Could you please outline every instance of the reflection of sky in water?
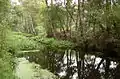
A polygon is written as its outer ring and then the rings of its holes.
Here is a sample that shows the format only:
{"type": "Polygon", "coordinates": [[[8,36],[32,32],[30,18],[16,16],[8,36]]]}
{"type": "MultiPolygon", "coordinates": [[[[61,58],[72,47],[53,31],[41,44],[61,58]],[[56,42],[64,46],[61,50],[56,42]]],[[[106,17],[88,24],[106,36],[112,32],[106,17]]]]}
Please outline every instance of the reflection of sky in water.
{"type": "MultiPolygon", "coordinates": [[[[90,64],[93,62],[90,60],[94,60],[95,58],[95,67],[97,68],[98,65],[102,59],[100,57],[96,57],[93,55],[85,55],[85,58],[87,61],[88,62],[84,64],[88,64],[87,63],[90,64]]],[[[116,62],[111,61],[110,69],[111,68],[116,68],[117,64],[116,62]]],[[[101,71],[99,72],[106,72],[104,70],[103,63],[105,63],[105,59],[104,61],[100,66],[99,70],[101,71]]],[[[75,62],[75,63],[70,66],[77,66],[76,58],[75,55],[72,55],[72,60],[76,61],[75,62]]],[[[65,76],[66,74],[66,72],[64,71],[62,72],[60,72],[59,75],[61,76],[65,76]]],[[[64,59],[64,64],[67,64],[67,58],[65,54],[64,59]]],[[[73,76],[73,79],[77,79],[76,78],[78,74],[76,72],[73,76]]],[[[63,68],[66,69],[68,67],[66,66],[63,68]]],[[[69,56],[68,58],[70,58],[69,56]]]]}

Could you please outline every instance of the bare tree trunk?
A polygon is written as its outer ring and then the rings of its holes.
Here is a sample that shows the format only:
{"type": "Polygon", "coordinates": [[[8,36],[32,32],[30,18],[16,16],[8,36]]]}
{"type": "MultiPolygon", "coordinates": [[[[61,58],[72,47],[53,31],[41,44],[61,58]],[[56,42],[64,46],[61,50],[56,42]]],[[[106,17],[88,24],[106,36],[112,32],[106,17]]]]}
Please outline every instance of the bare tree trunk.
{"type": "Polygon", "coordinates": [[[105,72],[105,79],[109,79],[109,72],[110,68],[109,70],[110,63],[110,60],[107,58],[106,57],[106,61],[105,72]]]}
{"type": "Polygon", "coordinates": [[[81,76],[80,65],[81,64],[79,60],[79,52],[76,52],[76,57],[77,67],[78,75],[78,79],[81,79],[81,76]]]}
{"type": "Polygon", "coordinates": [[[45,0],[46,5],[48,8],[48,0],[45,0]]]}
{"type": "Polygon", "coordinates": [[[35,22],[33,17],[31,16],[32,23],[31,28],[34,35],[36,35],[37,34],[35,28],[37,26],[35,22]]]}
{"type": "Polygon", "coordinates": [[[96,69],[98,70],[99,69],[101,64],[103,63],[104,59],[102,59],[98,65],[96,69]]]}
{"type": "Polygon", "coordinates": [[[66,78],[69,79],[70,75],[69,70],[70,69],[69,66],[69,53],[67,49],[66,53],[67,59],[67,73],[66,78]]]}

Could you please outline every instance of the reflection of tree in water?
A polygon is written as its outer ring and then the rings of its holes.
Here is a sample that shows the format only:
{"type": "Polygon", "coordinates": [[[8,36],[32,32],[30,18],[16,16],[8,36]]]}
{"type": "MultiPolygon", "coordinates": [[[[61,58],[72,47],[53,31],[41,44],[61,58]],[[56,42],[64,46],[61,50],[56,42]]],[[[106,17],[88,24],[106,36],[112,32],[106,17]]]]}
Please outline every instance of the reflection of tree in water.
{"type": "MultiPolygon", "coordinates": [[[[80,73],[80,75],[81,79],[103,79],[101,78],[110,79],[119,79],[120,67],[119,62],[117,60],[113,60],[115,61],[109,59],[110,62],[107,61],[107,59],[103,59],[95,56],[93,55],[85,55],[84,59],[81,60],[77,62],[76,60],[76,58],[74,54],[72,54],[71,58],[69,54],[68,58],[67,55],[62,56],[62,57],[59,55],[54,55],[57,57],[53,58],[56,60],[54,61],[57,61],[54,67],[55,67],[54,74],[58,75],[61,79],[72,79],[74,76],[74,79],[78,79],[77,78],[78,69],[79,69],[80,73]],[[77,65],[77,63],[78,63],[80,67],[78,68],[77,65]]],[[[32,55],[36,57],[30,58],[31,61],[35,61],[36,63],[40,63],[39,55],[32,55]]],[[[53,72],[52,70],[51,72],[53,72]]]]}
{"type": "MultiPolygon", "coordinates": [[[[103,59],[98,58],[98,59],[96,62],[97,57],[93,58],[85,58],[84,61],[84,66],[81,67],[80,72],[81,74],[80,75],[81,79],[103,79],[101,78],[110,79],[119,79],[119,75],[120,69],[119,70],[120,65],[117,65],[118,63],[111,61],[110,62],[109,67],[107,63],[108,62],[101,60],[103,59]],[[108,67],[110,68],[107,68],[108,67]]],[[[71,78],[70,77],[74,75],[73,73],[76,73],[78,71],[76,66],[70,66],[69,69],[66,69],[67,76],[66,74],[63,78],[63,79],[73,79],[71,78]],[[68,73],[69,74],[69,78],[68,77],[68,73]],[[71,68],[71,73],[70,71],[71,68]]],[[[64,68],[63,72],[65,70],[64,68]]]]}

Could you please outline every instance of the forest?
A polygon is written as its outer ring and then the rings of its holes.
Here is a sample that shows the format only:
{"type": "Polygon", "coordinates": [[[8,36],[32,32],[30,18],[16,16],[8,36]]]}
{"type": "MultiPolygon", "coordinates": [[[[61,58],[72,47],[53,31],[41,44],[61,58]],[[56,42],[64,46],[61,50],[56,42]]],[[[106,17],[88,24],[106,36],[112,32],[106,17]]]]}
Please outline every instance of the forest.
{"type": "Polygon", "coordinates": [[[120,79],[120,0],[0,0],[0,79],[120,79]]]}

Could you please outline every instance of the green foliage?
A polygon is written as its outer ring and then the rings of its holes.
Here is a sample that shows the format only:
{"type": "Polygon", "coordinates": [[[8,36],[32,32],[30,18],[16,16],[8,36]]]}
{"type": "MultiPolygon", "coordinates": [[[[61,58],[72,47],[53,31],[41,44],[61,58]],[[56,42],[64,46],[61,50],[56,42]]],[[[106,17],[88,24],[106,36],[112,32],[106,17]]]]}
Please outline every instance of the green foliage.
{"type": "MultiPolygon", "coordinates": [[[[65,22],[66,15],[66,11],[62,8],[58,6],[54,6],[54,7],[49,8],[47,14],[48,12],[48,22],[51,22],[53,24],[55,24],[53,25],[57,28],[61,28],[60,27],[64,26],[65,22]]],[[[47,15],[46,14],[46,16],[47,16],[47,15]]]]}
{"type": "Polygon", "coordinates": [[[54,5],[55,6],[49,6],[49,8],[45,7],[47,8],[43,8],[43,11],[42,9],[41,14],[42,18],[41,19],[44,25],[43,25],[46,30],[47,33],[51,33],[51,30],[60,29],[60,28],[65,29],[62,27],[66,27],[66,23],[67,13],[65,9],[63,7],[54,5]]]}
{"type": "Polygon", "coordinates": [[[8,51],[11,50],[12,52],[16,52],[22,50],[27,50],[38,49],[39,48],[37,42],[34,41],[34,40],[27,38],[31,35],[27,34],[22,33],[24,34],[20,33],[13,32],[9,33],[9,36],[7,38],[8,51]],[[27,36],[27,37],[26,38],[26,36],[27,36]]]}
{"type": "Polygon", "coordinates": [[[12,55],[7,52],[4,51],[0,53],[4,53],[4,54],[3,58],[0,58],[0,78],[3,79],[15,79],[15,76],[13,72],[14,70],[14,66],[13,62],[14,60],[12,56],[12,55]]]}
{"type": "Polygon", "coordinates": [[[5,23],[1,23],[0,26],[0,78],[3,79],[15,79],[15,76],[13,72],[14,70],[14,66],[15,66],[13,62],[14,62],[14,58],[13,55],[8,52],[7,51],[7,45],[8,47],[7,43],[7,39],[8,29],[5,23]]]}
{"type": "Polygon", "coordinates": [[[36,29],[38,33],[39,38],[42,38],[46,37],[47,33],[46,35],[46,29],[42,26],[37,26],[36,29]]]}
{"type": "Polygon", "coordinates": [[[42,38],[44,39],[39,39],[39,42],[44,45],[45,45],[45,48],[46,46],[48,50],[59,51],[64,51],[70,49],[72,49],[74,47],[74,43],[73,43],[69,41],[62,40],[58,40],[53,38],[42,38]]]}
{"type": "Polygon", "coordinates": [[[10,3],[9,0],[3,0],[5,1],[1,0],[0,1],[0,24],[2,20],[6,18],[6,15],[10,7],[10,3]]]}

